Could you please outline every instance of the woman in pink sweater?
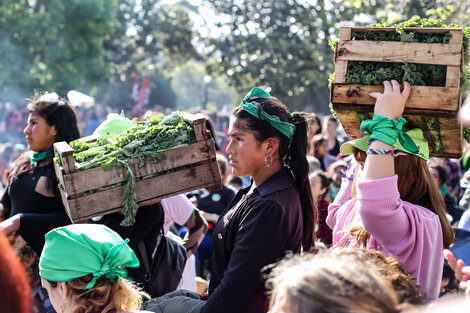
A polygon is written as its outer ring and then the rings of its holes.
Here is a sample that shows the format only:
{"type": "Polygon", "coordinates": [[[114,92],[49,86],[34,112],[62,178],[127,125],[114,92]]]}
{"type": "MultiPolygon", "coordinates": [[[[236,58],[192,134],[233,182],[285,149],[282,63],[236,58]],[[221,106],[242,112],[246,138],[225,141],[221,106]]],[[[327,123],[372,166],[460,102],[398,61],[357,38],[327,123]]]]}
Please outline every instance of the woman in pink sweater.
{"type": "Polygon", "coordinates": [[[373,119],[361,122],[361,131],[368,136],[344,144],[341,148],[341,154],[354,154],[355,160],[344,179],[340,192],[330,206],[327,222],[333,230],[333,247],[344,246],[360,246],[382,251],[384,254],[396,257],[419,285],[421,290],[430,301],[438,298],[443,266],[442,250],[449,247],[454,238],[453,231],[445,216],[445,204],[429,171],[426,162],[429,156],[428,144],[420,129],[414,129],[406,132],[402,130],[403,124],[407,121],[401,118],[411,87],[406,81],[402,93],[397,81],[384,81],[384,93],[370,93],[376,100],[373,119]]]}

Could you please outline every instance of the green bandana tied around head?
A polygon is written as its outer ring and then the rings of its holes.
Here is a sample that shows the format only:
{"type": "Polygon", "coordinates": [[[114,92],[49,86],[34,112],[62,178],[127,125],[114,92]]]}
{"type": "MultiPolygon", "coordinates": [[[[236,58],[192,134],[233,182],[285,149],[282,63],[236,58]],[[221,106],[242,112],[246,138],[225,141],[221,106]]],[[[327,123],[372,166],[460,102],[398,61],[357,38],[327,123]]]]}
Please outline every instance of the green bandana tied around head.
{"type": "Polygon", "coordinates": [[[31,164],[35,164],[45,159],[49,156],[53,154],[53,148],[51,148],[49,149],[37,152],[34,152],[31,158],[31,164]]]}
{"type": "Polygon", "coordinates": [[[54,229],[47,233],[45,237],[45,245],[42,252],[39,264],[40,276],[46,280],[58,282],[66,282],[89,274],[93,274],[93,279],[86,285],[85,290],[91,289],[98,278],[104,275],[111,281],[116,282],[121,278],[127,278],[127,271],[122,267],[139,267],[139,262],[134,252],[127,244],[129,239],[123,240],[117,233],[105,226],[100,224],[74,224],[54,229]]]}
{"type": "Polygon", "coordinates": [[[394,147],[396,143],[397,139],[404,148],[413,153],[418,153],[419,149],[409,135],[402,130],[403,126],[407,121],[403,118],[396,120],[391,120],[384,116],[375,114],[371,120],[365,120],[361,122],[360,131],[365,134],[370,135],[371,140],[378,140],[388,144],[394,147]]]}
{"type": "Polygon", "coordinates": [[[269,93],[260,88],[255,87],[248,93],[242,101],[240,105],[244,110],[254,117],[262,120],[266,120],[273,127],[291,140],[296,128],[293,124],[286,122],[281,121],[279,117],[277,116],[267,114],[265,111],[259,109],[254,105],[249,102],[256,98],[273,98],[269,93]]]}

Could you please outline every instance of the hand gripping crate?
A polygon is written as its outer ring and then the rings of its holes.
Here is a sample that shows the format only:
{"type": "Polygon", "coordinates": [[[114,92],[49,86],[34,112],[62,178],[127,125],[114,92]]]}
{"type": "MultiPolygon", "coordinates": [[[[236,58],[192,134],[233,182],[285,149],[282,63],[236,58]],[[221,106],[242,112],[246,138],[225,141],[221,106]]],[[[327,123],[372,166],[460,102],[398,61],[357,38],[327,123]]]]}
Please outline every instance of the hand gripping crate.
{"type": "MultiPolygon", "coordinates": [[[[136,180],[135,187],[137,202],[140,206],[155,203],[167,197],[202,188],[206,188],[210,190],[216,190],[222,188],[221,177],[216,163],[215,143],[206,127],[205,117],[198,115],[193,115],[184,113],[184,118],[193,125],[196,139],[196,143],[164,151],[165,157],[163,161],[154,164],[153,157],[148,157],[144,167],[140,167],[140,162],[137,157],[128,161],[136,180]]],[[[62,186],[60,189],[61,197],[68,215],[73,222],[80,222],[96,216],[122,211],[123,193],[126,177],[124,168],[113,168],[107,171],[101,167],[97,167],[75,173],[75,165],[73,155],[73,149],[65,142],[54,143],[54,152],[59,154],[61,159],[61,165],[55,164],[55,171],[59,182],[62,186]],[[120,185],[106,190],[90,193],[106,186],[116,185],[120,185]]]]}
{"type": "Polygon", "coordinates": [[[372,118],[375,99],[369,96],[369,92],[383,92],[383,85],[368,85],[352,83],[346,83],[346,74],[349,61],[392,62],[402,62],[442,65],[446,66],[446,82],[444,87],[418,86],[412,86],[410,96],[405,106],[404,116],[408,122],[405,127],[422,129],[425,137],[429,143],[431,155],[443,157],[460,157],[462,153],[462,145],[463,131],[456,119],[457,112],[461,104],[460,81],[460,74],[464,69],[464,54],[462,44],[463,36],[462,29],[450,28],[405,28],[405,31],[413,31],[424,33],[444,33],[449,32],[452,36],[448,44],[405,42],[381,41],[351,40],[351,32],[396,31],[393,27],[386,28],[380,27],[341,27],[335,54],[335,78],[332,84],[330,97],[332,105],[338,116],[346,133],[351,140],[365,136],[360,131],[360,124],[363,119],[372,118]],[[438,149],[439,141],[442,146],[438,149]]]}

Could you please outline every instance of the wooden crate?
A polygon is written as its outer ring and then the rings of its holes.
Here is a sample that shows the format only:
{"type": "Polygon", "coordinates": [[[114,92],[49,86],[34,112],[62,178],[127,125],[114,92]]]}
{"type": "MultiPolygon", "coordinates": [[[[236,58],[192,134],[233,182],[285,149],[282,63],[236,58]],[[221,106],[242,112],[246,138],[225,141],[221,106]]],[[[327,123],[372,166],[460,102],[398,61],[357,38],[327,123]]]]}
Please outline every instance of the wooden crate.
{"type": "MultiPolygon", "coordinates": [[[[136,179],[135,188],[138,204],[142,206],[157,202],[166,197],[202,188],[213,190],[222,188],[221,177],[217,165],[214,141],[206,129],[205,119],[199,115],[185,115],[185,119],[193,124],[196,138],[196,143],[164,151],[165,160],[154,164],[152,157],[148,157],[145,166],[141,168],[139,158],[131,159],[129,164],[136,179]],[[159,173],[162,175],[147,178],[146,176],[159,173]]],[[[123,186],[88,194],[91,190],[95,190],[99,188],[125,182],[125,168],[113,168],[106,172],[101,166],[74,173],[75,167],[73,156],[73,149],[65,142],[54,143],[54,149],[61,157],[61,165],[54,164],[58,181],[62,184],[61,195],[66,210],[72,222],[80,222],[96,216],[122,211],[123,186]]]]}
{"type": "Polygon", "coordinates": [[[358,129],[365,113],[372,113],[375,99],[369,96],[369,92],[383,92],[383,85],[346,84],[346,74],[349,61],[392,62],[404,62],[439,65],[446,65],[446,87],[413,86],[410,96],[405,106],[404,116],[408,121],[406,127],[413,128],[417,127],[422,129],[426,138],[430,144],[430,151],[432,155],[443,157],[460,157],[462,152],[462,145],[463,131],[456,119],[457,112],[461,104],[460,81],[460,74],[464,67],[462,41],[463,37],[462,29],[448,28],[406,28],[405,30],[427,33],[441,33],[450,32],[453,36],[448,44],[434,44],[407,42],[351,40],[351,32],[396,31],[396,28],[368,27],[341,27],[335,54],[335,76],[330,95],[331,102],[349,138],[354,139],[364,136],[358,129]],[[442,153],[437,155],[431,140],[432,135],[439,136],[442,146],[442,153]],[[426,120],[433,117],[437,119],[439,124],[439,131],[431,130],[427,127],[426,120]]]}

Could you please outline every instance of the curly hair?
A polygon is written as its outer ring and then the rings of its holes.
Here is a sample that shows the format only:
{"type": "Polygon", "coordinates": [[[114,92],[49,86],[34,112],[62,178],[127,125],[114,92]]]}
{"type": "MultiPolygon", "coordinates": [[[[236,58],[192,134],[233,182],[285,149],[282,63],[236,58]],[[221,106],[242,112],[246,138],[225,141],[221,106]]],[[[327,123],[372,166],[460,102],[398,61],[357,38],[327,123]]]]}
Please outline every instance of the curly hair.
{"type": "MultiPolygon", "coordinates": [[[[85,290],[86,285],[93,279],[92,273],[81,277],[65,283],[75,297],[75,305],[72,311],[74,313],[92,313],[99,307],[101,313],[114,313],[124,311],[132,311],[136,310],[140,307],[143,298],[150,298],[147,294],[139,289],[128,280],[122,278],[117,282],[113,282],[104,276],[98,278],[93,288],[85,290]]],[[[58,283],[49,281],[52,288],[56,288],[58,283]]]]}

